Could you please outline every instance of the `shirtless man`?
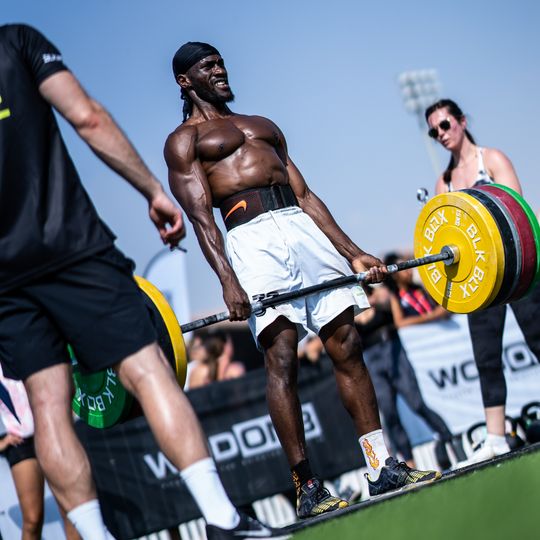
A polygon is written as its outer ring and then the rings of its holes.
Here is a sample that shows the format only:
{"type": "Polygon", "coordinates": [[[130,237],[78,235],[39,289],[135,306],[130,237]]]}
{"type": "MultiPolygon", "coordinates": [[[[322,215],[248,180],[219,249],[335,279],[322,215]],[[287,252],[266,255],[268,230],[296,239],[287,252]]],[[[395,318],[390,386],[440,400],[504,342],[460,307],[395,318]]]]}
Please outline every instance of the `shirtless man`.
{"type": "Polygon", "coordinates": [[[369,269],[368,282],[381,282],[387,270],[380,260],[362,251],[341,230],[326,207],[309,188],[288,155],[284,135],[274,123],[262,117],[234,114],[226,104],[233,100],[223,59],[214,47],[201,43],[187,43],[178,50],[173,60],[173,70],[184,100],[184,123],[168,137],[165,147],[171,189],[193,225],[202,250],[221,282],[231,321],[247,319],[257,344],[264,352],[268,376],[267,399],[273,424],[289,462],[297,490],[297,514],[303,518],[346,507],[347,503],[329,494],[312,472],[308,461],[300,401],[297,394],[297,344],[309,327],[318,334],[334,364],[337,383],[341,398],[353,421],[369,470],[370,494],[375,496],[411,483],[430,481],[441,476],[434,471],[422,472],[411,469],[389,457],[381,429],[377,403],[370,377],[363,360],[361,344],[354,323],[354,315],[370,306],[362,289],[357,285],[309,296],[258,314],[251,314],[249,301],[307,286],[341,276],[369,269]],[[228,231],[226,245],[214,219],[212,207],[220,207],[228,231]]]}

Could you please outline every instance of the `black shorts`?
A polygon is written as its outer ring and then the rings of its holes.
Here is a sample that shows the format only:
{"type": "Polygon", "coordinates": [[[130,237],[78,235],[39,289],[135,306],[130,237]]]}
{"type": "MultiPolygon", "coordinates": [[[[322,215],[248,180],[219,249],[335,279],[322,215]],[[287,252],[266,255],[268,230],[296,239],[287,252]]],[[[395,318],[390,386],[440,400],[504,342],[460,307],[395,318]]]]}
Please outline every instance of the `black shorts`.
{"type": "Polygon", "coordinates": [[[36,458],[34,443],[34,438],[32,435],[31,437],[23,439],[23,442],[17,446],[8,446],[4,453],[4,454],[8,461],[10,467],[12,467],[18,463],[28,459],[36,458]]]}
{"type": "Polygon", "coordinates": [[[35,372],[57,364],[70,361],[67,346],[68,342],[73,348],[82,373],[87,374],[103,370],[139,350],[157,339],[157,335],[144,302],[143,294],[133,278],[133,263],[118,250],[113,247],[44,277],[39,278],[24,286],[0,295],[0,359],[5,377],[23,380],[35,372]]]}

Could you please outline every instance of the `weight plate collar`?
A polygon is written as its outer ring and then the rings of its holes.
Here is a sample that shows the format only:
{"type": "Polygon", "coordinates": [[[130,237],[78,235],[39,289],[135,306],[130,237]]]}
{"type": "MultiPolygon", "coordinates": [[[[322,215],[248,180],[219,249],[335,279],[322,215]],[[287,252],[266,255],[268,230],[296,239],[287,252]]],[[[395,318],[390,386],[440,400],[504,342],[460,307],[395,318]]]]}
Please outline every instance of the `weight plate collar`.
{"type": "Polygon", "coordinates": [[[537,264],[536,273],[531,284],[523,297],[526,297],[533,290],[540,279],[540,225],[536,216],[531,208],[525,200],[516,192],[510,188],[499,184],[495,184],[497,188],[501,189],[512,195],[514,198],[520,205],[526,214],[532,229],[535,239],[537,255],[537,264]]]}
{"type": "Polygon", "coordinates": [[[503,243],[505,254],[504,277],[499,293],[488,307],[493,307],[505,304],[509,299],[515,290],[520,278],[522,263],[522,256],[521,245],[516,225],[507,210],[498,199],[491,194],[473,188],[462,191],[472,196],[478,200],[491,214],[497,224],[503,243]]]}
{"type": "Polygon", "coordinates": [[[519,300],[526,292],[531,284],[536,272],[538,259],[535,238],[529,221],[523,209],[514,197],[506,191],[501,189],[494,185],[488,185],[477,188],[492,194],[506,207],[512,218],[517,228],[520,239],[522,254],[522,270],[520,276],[519,282],[514,292],[508,300],[509,303],[519,300]]]}
{"type": "Polygon", "coordinates": [[[488,307],[500,290],[504,275],[504,247],[498,227],[490,213],[476,199],[462,192],[453,192],[436,196],[429,201],[420,212],[415,231],[415,257],[420,257],[439,252],[444,245],[456,245],[460,252],[460,259],[458,263],[448,266],[441,262],[418,268],[425,287],[437,303],[456,313],[468,313],[488,307]]]}

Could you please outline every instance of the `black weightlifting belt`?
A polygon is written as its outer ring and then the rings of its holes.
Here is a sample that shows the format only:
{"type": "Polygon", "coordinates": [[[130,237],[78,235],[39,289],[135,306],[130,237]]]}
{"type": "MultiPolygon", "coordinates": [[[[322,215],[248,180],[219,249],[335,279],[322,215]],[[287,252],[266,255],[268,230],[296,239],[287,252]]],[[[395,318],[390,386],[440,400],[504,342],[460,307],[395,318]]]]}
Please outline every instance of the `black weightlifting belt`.
{"type": "Polygon", "coordinates": [[[298,206],[298,201],[291,187],[288,185],[277,185],[268,187],[245,190],[231,196],[221,203],[220,210],[228,232],[235,227],[245,223],[265,212],[293,206],[298,206]]]}

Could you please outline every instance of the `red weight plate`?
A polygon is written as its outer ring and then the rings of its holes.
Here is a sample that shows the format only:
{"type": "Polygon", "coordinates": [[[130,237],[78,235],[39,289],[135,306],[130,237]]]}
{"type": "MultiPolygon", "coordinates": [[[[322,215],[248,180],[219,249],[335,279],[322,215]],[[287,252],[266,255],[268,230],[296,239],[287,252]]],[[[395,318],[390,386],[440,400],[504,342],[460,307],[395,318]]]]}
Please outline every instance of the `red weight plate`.
{"type": "Polygon", "coordinates": [[[519,234],[522,250],[522,267],[519,281],[514,291],[508,300],[509,303],[519,300],[526,292],[533,279],[536,272],[537,262],[537,257],[536,246],[533,232],[529,221],[520,204],[507,192],[492,185],[486,185],[477,188],[488,192],[499,199],[509,212],[513,219],[519,234]]]}

